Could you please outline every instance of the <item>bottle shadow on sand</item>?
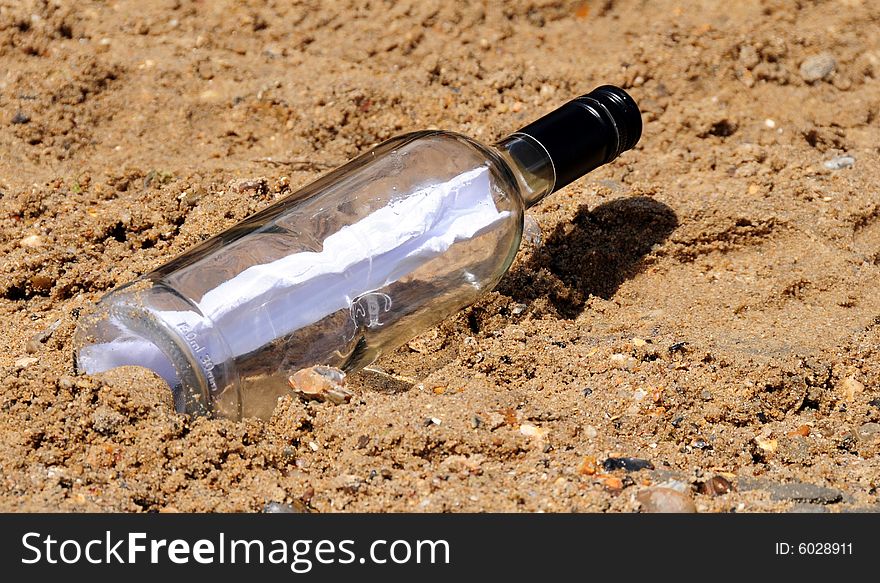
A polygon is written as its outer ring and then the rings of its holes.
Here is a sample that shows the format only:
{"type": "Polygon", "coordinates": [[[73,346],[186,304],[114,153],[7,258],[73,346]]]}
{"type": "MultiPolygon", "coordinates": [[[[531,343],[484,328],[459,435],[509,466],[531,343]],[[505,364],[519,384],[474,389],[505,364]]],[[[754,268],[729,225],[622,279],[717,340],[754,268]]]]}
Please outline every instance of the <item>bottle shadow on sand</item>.
{"type": "Polygon", "coordinates": [[[518,302],[530,304],[544,298],[560,318],[573,319],[582,313],[590,295],[609,300],[624,281],[635,276],[647,266],[646,259],[654,245],[664,242],[678,225],[677,216],[669,206],[645,196],[614,199],[591,210],[583,204],[570,222],[561,223],[546,237],[542,246],[524,263],[517,265],[502,281],[496,290],[518,302]]]}

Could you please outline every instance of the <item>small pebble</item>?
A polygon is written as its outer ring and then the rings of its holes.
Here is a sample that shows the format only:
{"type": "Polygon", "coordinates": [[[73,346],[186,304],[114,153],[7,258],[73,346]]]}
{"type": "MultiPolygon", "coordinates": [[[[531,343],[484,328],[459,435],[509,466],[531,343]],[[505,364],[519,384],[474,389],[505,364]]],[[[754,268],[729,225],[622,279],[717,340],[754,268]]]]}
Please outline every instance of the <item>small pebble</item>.
{"type": "Polygon", "coordinates": [[[825,79],[831,75],[835,70],[837,66],[837,62],[832,54],[825,52],[807,58],[801,65],[799,70],[800,74],[804,81],[811,83],[825,79]]]}
{"type": "Polygon", "coordinates": [[[855,158],[848,155],[839,156],[827,161],[823,164],[826,169],[833,170],[838,170],[851,167],[855,164],[855,158]]]}
{"type": "Polygon", "coordinates": [[[775,452],[778,448],[778,441],[775,439],[771,439],[769,436],[757,435],[754,440],[758,447],[765,452],[770,453],[775,452]]]}
{"type": "Polygon", "coordinates": [[[512,308],[511,309],[511,313],[514,315],[518,315],[522,313],[526,310],[527,306],[524,304],[514,304],[512,308]]]}
{"type": "Polygon", "coordinates": [[[20,244],[22,247],[29,248],[35,248],[39,247],[43,245],[43,239],[38,235],[31,235],[21,239],[20,244]]]}
{"type": "Polygon", "coordinates": [[[61,319],[57,319],[45,329],[32,336],[28,341],[26,345],[26,352],[31,353],[38,352],[42,345],[46,343],[51,336],[60,325],[62,323],[61,319]]]}
{"type": "Polygon", "coordinates": [[[178,200],[180,200],[182,205],[186,207],[194,207],[207,193],[206,188],[199,186],[195,186],[183,192],[178,196],[178,200]]]}
{"type": "Polygon", "coordinates": [[[597,472],[598,466],[596,458],[593,456],[585,456],[579,466],[578,471],[579,475],[593,475],[597,472]]]}
{"type": "Polygon", "coordinates": [[[733,490],[733,486],[728,480],[721,476],[714,476],[699,486],[699,491],[704,494],[712,496],[717,496],[726,494],[733,490]]]}
{"type": "Polygon", "coordinates": [[[598,436],[598,432],[597,428],[591,425],[587,425],[584,429],[584,435],[589,439],[594,439],[598,436]]]}
{"type": "Polygon", "coordinates": [[[654,469],[654,465],[650,461],[643,459],[631,457],[609,457],[603,463],[603,467],[605,471],[610,471],[622,469],[628,472],[638,471],[644,469],[654,469]]]}
{"type": "Polygon", "coordinates": [[[648,513],[696,513],[696,508],[693,501],[688,495],[669,488],[654,487],[643,490],[638,493],[636,498],[642,506],[642,511],[648,513]]]}
{"type": "Polygon", "coordinates": [[[848,377],[840,383],[840,391],[845,401],[853,401],[856,395],[857,395],[865,391],[865,385],[853,377],[848,377]]]}
{"type": "Polygon", "coordinates": [[[23,357],[14,361],[14,366],[16,370],[22,370],[32,364],[36,363],[39,359],[35,357],[23,357]]]}
{"type": "Polygon", "coordinates": [[[531,424],[522,424],[520,427],[520,433],[525,436],[540,439],[544,437],[549,431],[549,430],[541,428],[531,424]]]}
{"type": "Polygon", "coordinates": [[[868,422],[861,425],[858,430],[859,437],[865,440],[870,441],[880,436],[880,424],[873,422],[868,422]]]}
{"type": "Polygon", "coordinates": [[[31,119],[28,115],[21,112],[17,112],[11,119],[11,123],[17,125],[30,123],[31,119]]]}

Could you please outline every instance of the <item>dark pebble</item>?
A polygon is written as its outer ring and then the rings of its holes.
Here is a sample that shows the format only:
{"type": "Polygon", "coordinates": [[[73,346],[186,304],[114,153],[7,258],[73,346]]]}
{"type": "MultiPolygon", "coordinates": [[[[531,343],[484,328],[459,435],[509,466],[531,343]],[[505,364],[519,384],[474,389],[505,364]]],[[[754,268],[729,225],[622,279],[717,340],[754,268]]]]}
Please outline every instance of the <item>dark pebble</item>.
{"type": "Polygon", "coordinates": [[[28,115],[21,112],[18,112],[12,117],[11,122],[13,124],[25,124],[30,123],[31,119],[28,115]]]}
{"type": "Polygon", "coordinates": [[[868,404],[876,408],[880,409],[880,398],[875,398],[877,399],[870,400],[868,404]]]}
{"type": "Polygon", "coordinates": [[[668,350],[671,354],[672,353],[678,352],[684,350],[687,344],[687,342],[681,342],[677,342],[669,346],[668,350]]]}
{"type": "Polygon", "coordinates": [[[732,484],[726,479],[720,476],[715,476],[704,482],[699,485],[699,491],[703,494],[714,496],[726,494],[733,490],[732,484]]]}
{"type": "Polygon", "coordinates": [[[654,469],[654,465],[649,461],[644,459],[628,457],[622,457],[620,458],[607,458],[603,463],[603,467],[606,472],[615,470],[622,469],[628,472],[632,472],[647,469],[654,469]]]}
{"type": "Polygon", "coordinates": [[[584,388],[582,392],[584,397],[586,397],[590,396],[593,392],[594,391],[590,388],[584,388]]]}

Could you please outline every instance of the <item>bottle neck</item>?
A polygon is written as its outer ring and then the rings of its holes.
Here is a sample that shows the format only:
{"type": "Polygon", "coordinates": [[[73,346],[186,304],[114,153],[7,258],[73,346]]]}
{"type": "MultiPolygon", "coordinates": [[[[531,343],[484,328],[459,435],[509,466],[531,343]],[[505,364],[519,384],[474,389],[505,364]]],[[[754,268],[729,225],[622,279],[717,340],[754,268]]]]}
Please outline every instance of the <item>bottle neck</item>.
{"type": "Polygon", "coordinates": [[[524,204],[527,209],[535,205],[553,191],[556,180],[554,165],[548,153],[544,147],[530,136],[516,133],[508,136],[495,144],[495,147],[514,172],[518,181],[524,204]]]}
{"type": "Polygon", "coordinates": [[[589,172],[617,158],[621,153],[634,147],[641,135],[642,122],[637,104],[625,91],[617,87],[605,85],[571,101],[520,129],[498,143],[496,147],[517,174],[526,208],[531,207],[552,192],[560,189],[589,172]]]}

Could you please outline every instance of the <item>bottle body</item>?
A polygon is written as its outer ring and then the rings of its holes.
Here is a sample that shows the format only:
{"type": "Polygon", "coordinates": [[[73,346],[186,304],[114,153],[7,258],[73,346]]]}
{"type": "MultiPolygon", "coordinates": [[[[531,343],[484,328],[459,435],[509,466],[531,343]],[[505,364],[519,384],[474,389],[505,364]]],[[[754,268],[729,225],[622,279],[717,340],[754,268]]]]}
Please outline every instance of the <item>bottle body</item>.
{"type": "Polygon", "coordinates": [[[287,378],[302,368],[321,364],[353,372],[467,305],[496,285],[511,263],[520,243],[524,208],[519,173],[494,150],[457,134],[437,131],[409,134],[390,140],[132,283],[107,295],[77,329],[77,366],[89,374],[128,363],[151,367],[172,385],[178,410],[194,413],[212,413],[231,418],[270,416],[278,397],[288,392],[287,378]]]}
{"type": "Polygon", "coordinates": [[[146,275],[104,296],[93,311],[80,318],[74,341],[76,368],[90,374],[128,364],[151,368],[169,383],[178,411],[227,417],[268,417],[299,371],[321,366],[348,372],[359,369],[470,303],[495,286],[511,264],[521,241],[524,210],[552,192],[635,146],[642,132],[638,105],[620,88],[604,85],[567,103],[490,147],[449,131],[414,132],[388,141],[146,275]]]}

